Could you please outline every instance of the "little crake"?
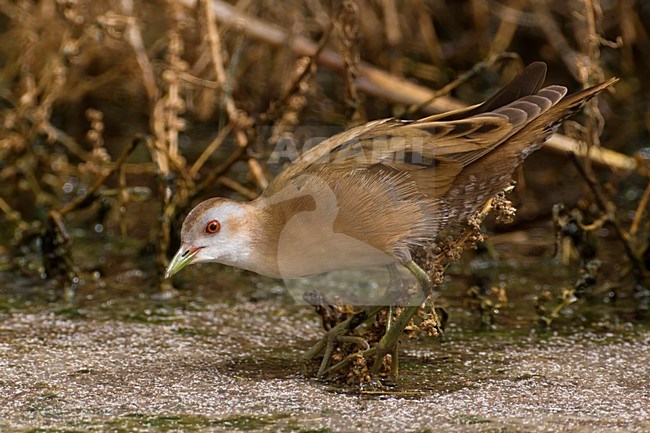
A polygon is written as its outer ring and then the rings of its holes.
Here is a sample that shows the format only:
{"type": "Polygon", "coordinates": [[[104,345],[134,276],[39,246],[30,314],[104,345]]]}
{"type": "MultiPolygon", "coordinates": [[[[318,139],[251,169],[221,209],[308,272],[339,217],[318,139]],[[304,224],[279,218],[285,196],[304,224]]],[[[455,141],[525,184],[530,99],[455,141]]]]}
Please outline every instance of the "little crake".
{"type": "MultiPolygon", "coordinates": [[[[540,147],[562,121],[580,109],[586,101],[614,83],[613,79],[568,96],[566,87],[555,85],[543,87],[547,65],[538,61],[528,66],[504,88],[482,104],[413,121],[386,119],[369,122],[332,137],[304,153],[275,178],[261,196],[251,202],[239,202],[223,198],[208,199],[194,208],[183,223],[180,248],[166,270],[169,277],[191,263],[218,262],[278,278],[296,278],[340,269],[403,265],[414,274],[426,297],[432,288],[428,275],[411,259],[411,248],[434,240],[441,230],[453,229],[463,223],[509,183],[514,170],[531,153],[540,147]]],[[[394,349],[399,336],[418,307],[408,307],[378,344],[378,355],[394,349]]],[[[395,301],[386,297],[385,306],[395,301]]]]}
{"type": "Polygon", "coordinates": [[[192,263],[216,262],[239,267],[272,277],[295,278],[339,269],[383,265],[394,262],[403,265],[410,261],[409,247],[435,239],[438,232],[463,222],[509,183],[513,170],[548,138],[559,123],[582,106],[585,101],[613,83],[613,79],[565,98],[566,88],[554,85],[542,88],[546,65],[539,62],[530,65],[503,89],[483,104],[414,121],[387,119],[370,122],[332,137],[302,155],[274,180],[259,198],[251,202],[239,202],[223,198],[208,199],[194,208],[183,223],[180,249],[166,270],[169,277],[192,263]]]}

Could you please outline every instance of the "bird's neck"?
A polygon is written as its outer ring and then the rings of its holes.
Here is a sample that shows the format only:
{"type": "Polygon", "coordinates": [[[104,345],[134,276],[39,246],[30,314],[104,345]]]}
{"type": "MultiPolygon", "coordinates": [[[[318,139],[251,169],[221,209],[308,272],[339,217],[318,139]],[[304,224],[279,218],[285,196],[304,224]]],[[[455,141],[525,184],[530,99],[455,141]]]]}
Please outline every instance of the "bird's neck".
{"type": "MultiPolygon", "coordinates": [[[[283,200],[277,200],[277,197],[267,197],[263,195],[247,204],[250,217],[248,220],[247,229],[249,235],[251,256],[247,266],[239,266],[263,275],[278,278],[283,276],[279,269],[278,260],[278,252],[281,237],[288,221],[297,214],[313,209],[313,199],[309,197],[293,197],[283,200]]],[[[300,250],[299,242],[295,249],[300,250]]]]}

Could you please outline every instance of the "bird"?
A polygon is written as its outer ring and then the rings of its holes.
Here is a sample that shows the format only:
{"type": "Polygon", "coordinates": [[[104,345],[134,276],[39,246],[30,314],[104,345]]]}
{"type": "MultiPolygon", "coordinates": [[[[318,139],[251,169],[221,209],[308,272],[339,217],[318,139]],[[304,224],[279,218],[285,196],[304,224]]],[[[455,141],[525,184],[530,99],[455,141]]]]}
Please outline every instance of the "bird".
{"type": "MultiPolygon", "coordinates": [[[[167,267],[166,276],[170,277],[188,265],[205,262],[217,262],[275,278],[293,279],[344,269],[382,266],[394,271],[396,266],[403,266],[414,275],[425,297],[432,291],[431,278],[412,258],[414,248],[436,241],[439,233],[459,227],[489,200],[510,184],[513,171],[534,151],[539,149],[565,119],[580,110],[587,101],[617,81],[615,77],[568,96],[566,87],[558,85],[543,86],[548,68],[544,62],[534,62],[527,66],[501,90],[481,104],[413,120],[389,118],[371,121],[333,136],[303,153],[273,180],[257,199],[245,202],[219,197],[205,200],[191,210],[182,224],[180,248],[167,267]]],[[[405,309],[378,343],[374,371],[382,354],[395,350],[400,335],[419,306],[418,302],[405,309]]],[[[367,308],[343,324],[327,332],[340,334],[379,311],[379,305],[367,308]]],[[[325,356],[318,374],[326,371],[328,361],[325,356]]],[[[389,306],[395,299],[385,299],[383,303],[389,306]]],[[[323,349],[321,344],[309,356],[323,349]]]]}

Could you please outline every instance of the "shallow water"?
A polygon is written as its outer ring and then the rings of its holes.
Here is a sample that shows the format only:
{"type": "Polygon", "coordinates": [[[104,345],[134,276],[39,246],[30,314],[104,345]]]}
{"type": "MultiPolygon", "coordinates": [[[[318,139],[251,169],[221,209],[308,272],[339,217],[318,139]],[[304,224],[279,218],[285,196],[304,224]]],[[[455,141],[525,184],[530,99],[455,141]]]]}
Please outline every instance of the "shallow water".
{"type": "Polygon", "coordinates": [[[496,282],[507,282],[509,302],[495,317],[491,331],[480,328],[477,314],[468,310],[464,293],[467,269],[460,267],[440,294],[452,317],[444,339],[421,338],[404,343],[398,385],[380,389],[343,387],[303,377],[298,357],[322,334],[317,316],[306,306],[296,304],[280,282],[213,265],[191,267],[178,278],[181,290],[161,296],[152,285],[150,276],[132,263],[117,261],[113,273],[79,286],[75,295],[67,300],[47,285],[8,271],[0,274],[0,431],[396,431],[413,432],[528,431],[650,431],[650,331],[644,311],[636,308],[638,301],[622,299],[614,306],[596,299],[568,310],[550,330],[542,331],[535,325],[533,295],[567,281],[569,273],[550,260],[498,264],[482,259],[471,262],[474,273],[488,272],[496,282]]]}

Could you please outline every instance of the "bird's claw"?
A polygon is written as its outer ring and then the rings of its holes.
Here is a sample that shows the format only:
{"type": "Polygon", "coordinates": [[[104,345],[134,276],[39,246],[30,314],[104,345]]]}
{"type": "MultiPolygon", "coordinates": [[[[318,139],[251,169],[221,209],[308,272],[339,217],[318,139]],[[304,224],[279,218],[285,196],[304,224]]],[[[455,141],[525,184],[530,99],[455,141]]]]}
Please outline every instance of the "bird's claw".
{"type": "Polygon", "coordinates": [[[329,368],[334,350],[339,343],[353,343],[362,346],[364,352],[370,349],[369,343],[361,337],[347,335],[343,335],[346,330],[344,326],[340,327],[337,325],[326,333],[312,348],[303,355],[302,359],[306,367],[313,359],[317,357],[319,353],[323,352],[323,358],[320,364],[316,377],[323,377],[334,370],[329,368]]]}
{"type": "Polygon", "coordinates": [[[375,316],[383,307],[371,307],[353,315],[330,329],[318,342],[303,355],[302,359],[306,366],[323,351],[324,355],[317,373],[317,377],[322,377],[326,375],[326,372],[332,372],[332,368],[328,369],[331,362],[332,355],[337,343],[355,343],[364,347],[364,352],[371,350],[367,341],[360,337],[345,334],[353,330],[367,319],[375,316]]]}

